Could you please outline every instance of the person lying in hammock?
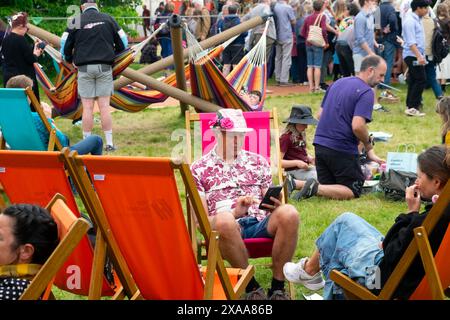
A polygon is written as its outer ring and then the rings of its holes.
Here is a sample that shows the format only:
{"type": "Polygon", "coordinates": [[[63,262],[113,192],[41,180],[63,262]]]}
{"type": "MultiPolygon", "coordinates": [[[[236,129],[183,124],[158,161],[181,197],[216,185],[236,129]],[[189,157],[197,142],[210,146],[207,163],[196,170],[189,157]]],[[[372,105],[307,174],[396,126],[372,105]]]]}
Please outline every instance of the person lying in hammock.
{"type": "Polygon", "coordinates": [[[261,100],[262,96],[261,92],[257,90],[253,90],[249,92],[242,90],[240,96],[241,94],[242,99],[247,102],[251,109],[251,111],[262,111],[264,105],[260,105],[261,100]]]}
{"type": "MultiPolygon", "coordinates": [[[[52,128],[56,129],[56,134],[63,147],[68,147],[72,150],[76,150],[81,155],[87,154],[98,155],[102,155],[103,142],[100,136],[96,135],[92,135],[72,146],[70,146],[69,138],[57,128],[51,116],[51,112],[52,108],[45,102],[41,102],[42,108],[52,128]]],[[[32,86],[33,82],[30,78],[24,75],[19,75],[11,78],[7,83],[6,88],[26,88],[32,86]]],[[[32,112],[32,117],[41,139],[44,145],[48,145],[49,141],[49,133],[37,112],[32,112]]]]}

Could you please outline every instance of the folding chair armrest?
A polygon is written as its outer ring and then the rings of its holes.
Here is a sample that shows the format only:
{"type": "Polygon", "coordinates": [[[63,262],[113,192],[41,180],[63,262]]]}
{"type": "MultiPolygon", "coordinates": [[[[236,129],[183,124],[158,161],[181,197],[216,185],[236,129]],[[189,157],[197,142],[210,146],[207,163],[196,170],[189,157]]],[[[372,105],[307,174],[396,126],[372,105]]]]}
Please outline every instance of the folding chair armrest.
{"type": "Polygon", "coordinates": [[[89,222],[83,218],[79,218],[71,227],[67,235],[60,243],[57,248],[48,259],[21,297],[20,300],[37,300],[45,290],[48,284],[53,278],[56,271],[60,269],[66,260],[87,232],[90,226],[89,222]]]}
{"type": "Polygon", "coordinates": [[[355,282],[347,276],[336,270],[332,270],[330,273],[330,279],[339,285],[344,290],[345,296],[349,299],[374,300],[378,298],[366,288],[355,282]]]}
{"type": "Polygon", "coordinates": [[[55,147],[57,137],[56,136],[56,130],[54,129],[53,128],[50,132],[49,137],[48,150],[46,151],[53,151],[55,147]]]}
{"type": "Polygon", "coordinates": [[[238,281],[234,287],[233,289],[235,293],[236,297],[240,297],[244,292],[246,287],[251,279],[253,277],[255,273],[255,269],[253,265],[249,265],[242,273],[238,281]]]}
{"type": "Polygon", "coordinates": [[[0,137],[0,150],[6,150],[6,141],[3,136],[2,134],[0,137]]]}
{"type": "Polygon", "coordinates": [[[414,229],[414,235],[417,242],[418,247],[421,258],[427,278],[429,286],[431,290],[432,296],[434,300],[444,300],[445,298],[444,291],[440,280],[438,271],[434,259],[433,253],[429,242],[428,235],[426,229],[422,226],[421,226],[414,229]]]}

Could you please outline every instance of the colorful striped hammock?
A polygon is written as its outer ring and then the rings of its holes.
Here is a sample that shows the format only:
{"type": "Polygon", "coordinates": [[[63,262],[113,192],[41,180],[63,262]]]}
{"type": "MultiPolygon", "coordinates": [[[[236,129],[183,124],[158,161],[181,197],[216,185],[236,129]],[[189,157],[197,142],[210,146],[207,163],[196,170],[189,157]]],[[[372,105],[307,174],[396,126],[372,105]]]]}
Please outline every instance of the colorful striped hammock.
{"type": "MultiPolygon", "coordinates": [[[[130,86],[127,86],[115,91],[110,102],[111,106],[117,109],[128,112],[138,112],[146,108],[151,104],[162,102],[166,100],[168,96],[156,90],[150,89],[141,89],[130,86]]],[[[207,56],[211,59],[216,58],[230,42],[227,42],[216,47],[207,53],[207,56]]],[[[176,86],[176,74],[174,73],[164,79],[163,82],[174,87],[176,86]]],[[[190,65],[185,65],[185,76],[187,80],[190,79],[190,65]]]]}
{"type": "Polygon", "coordinates": [[[191,46],[190,57],[191,79],[190,83],[192,94],[196,96],[226,108],[231,108],[240,109],[244,111],[250,111],[254,110],[243,99],[239,93],[243,90],[249,92],[255,90],[261,92],[261,100],[258,106],[257,110],[262,108],[265,98],[267,73],[266,66],[266,34],[269,22],[267,20],[265,29],[259,41],[246,55],[226,78],[208,56],[197,57],[202,48],[193,35],[186,29],[186,36],[190,48],[191,46]]]}
{"type": "MultiPolygon", "coordinates": [[[[78,96],[77,83],[77,69],[63,60],[60,53],[51,46],[46,46],[45,50],[58,64],[60,71],[56,81],[56,86],[48,77],[43,70],[42,66],[37,63],[34,64],[38,81],[59,115],[68,118],[75,119],[80,117],[82,112],[81,107],[81,101],[78,96]]],[[[127,48],[116,56],[113,65],[113,77],[117,76],[131,64],[134,60],[136,53],[140,51],[146,43],[152,39],[166,24],[162,24],[158,29],[142,42],[130,48],[127,48]]],[[[30,36],[35,41],[36,37],[30,36]]]]}
{"type": "MultiPolygon", "coordinates": [[[[42,69],[41,65],[36,64],[35,67],[39,82],[55,108],[61,116],[74,119],[78,118],[81,114],[81,102],[78,96],[77,91],[76,70],[61,59],[60,53],[54,48],[47,46],[46,50],[57,63],[61,70],[57,81],[58,85],[55,87],[42,69]]],[[[117,109],[128,112],[138,112],[146,108],[151,104],[162,102],[166,100],[168,96],[156,90],[150,89],[142,89],[131,86],[128,86],[115,91],[111,98],[111,106],[117,109]]],[[[123,71],[133,60],[134,56],[125,51],[116,57],[113,69],[113,74],[116,75],[123,71]]],[[[233,38],[209,51],[204,52],[212,59],[216,58],[223,50],[226,46],[234,40],[233,38]]],[[[176,86],[176,75],[172,74],[162,81],[174,87],[176,86]]],[[[185,76],[188,80],[190,76],[190,69],[188,64],[185,68],[185,76]]],[[[158,32],[164,26],[162,25],[145,41],[147,41],[158,32]]],[[[139,51],[145,43],[141,43],[139,51]]],[[[133,47],[135,52],[137,47],[133,47]]]]}

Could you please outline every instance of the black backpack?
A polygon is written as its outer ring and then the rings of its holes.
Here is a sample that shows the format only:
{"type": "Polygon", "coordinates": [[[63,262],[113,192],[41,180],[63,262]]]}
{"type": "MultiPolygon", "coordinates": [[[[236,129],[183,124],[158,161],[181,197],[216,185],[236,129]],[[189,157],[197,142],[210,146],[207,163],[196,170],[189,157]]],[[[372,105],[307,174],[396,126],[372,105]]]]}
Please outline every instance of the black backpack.
{"type": "Polygon", "coordinates": [[[414,184],[417,178],[416,174],[412,172],[399,171],[391,169],[389,171],[383,172],[380,179],[379,186],[381,190],[384,194],[387,199],[397,201],[401,201],[405,199],[405,192],[406,188],[414,184]]]}
{"type": "Polygon", "coordinates": [[[432,45],[431,43],[432,48],[433,62],[436,64],[442,63],[440,62],[447,57],[450,48],[445,36],[440,25],[435,20],[435,26],[432,37],[432,45]]]}

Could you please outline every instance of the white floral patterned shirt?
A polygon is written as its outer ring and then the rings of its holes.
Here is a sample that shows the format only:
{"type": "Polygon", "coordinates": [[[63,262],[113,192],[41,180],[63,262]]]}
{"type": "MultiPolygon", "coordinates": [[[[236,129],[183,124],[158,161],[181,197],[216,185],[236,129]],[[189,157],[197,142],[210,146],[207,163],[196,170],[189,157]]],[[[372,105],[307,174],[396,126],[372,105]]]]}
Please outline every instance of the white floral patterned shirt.
{"type": "Polygon", "coordinates": [[[192,164],[191,169],[196,185],[201,196],[205,197],[208,209],[208,215],[213,216],[222,211],[229,211],[235,207],[238,197],[242,196],[251,195],[258,201],[249,208],[247,215],[256,217],[260,221],[264,219],[269,213],[269,211],[258,209],[259,203],[262,199],[263,193],[272,184],[272,179],[270,166],[265,158],[257,154],[243,150],[239,152],[237,158],[231,163],[227,163],[220,157],[216,154],[216,148],[213,148],[210,152],[192,164]]]}

